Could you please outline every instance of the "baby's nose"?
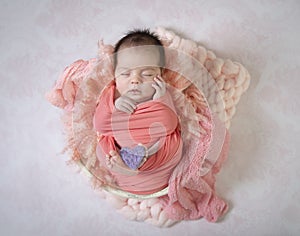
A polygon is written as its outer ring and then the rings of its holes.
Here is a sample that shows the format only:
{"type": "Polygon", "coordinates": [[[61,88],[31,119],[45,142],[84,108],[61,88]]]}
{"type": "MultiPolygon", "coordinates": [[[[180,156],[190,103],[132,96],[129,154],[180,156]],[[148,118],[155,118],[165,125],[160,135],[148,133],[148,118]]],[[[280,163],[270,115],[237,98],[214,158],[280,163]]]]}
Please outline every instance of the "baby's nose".
{"type": "Polygon", "coordinates": [[[137,84],[141,83],[141,81],[139,77],[140,76],[134,75],[136,76],[133,76],[131,80],[131,84],[137,84]]]}

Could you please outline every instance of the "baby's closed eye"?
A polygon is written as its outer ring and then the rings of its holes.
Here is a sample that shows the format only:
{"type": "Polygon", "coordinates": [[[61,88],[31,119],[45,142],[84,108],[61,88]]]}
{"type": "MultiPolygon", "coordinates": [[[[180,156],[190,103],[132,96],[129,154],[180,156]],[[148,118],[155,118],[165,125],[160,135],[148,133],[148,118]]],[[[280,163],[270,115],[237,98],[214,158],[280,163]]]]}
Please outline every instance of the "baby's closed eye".
{"type": "Polygon", "coordinates": [[[129,76],[130,74],[130,72],[123,72],[119,75],[124,76],[129,76]]]}
{"type": "Polygon", "coordinates": [[[156,76],[156,72],[152,70],[147,70],[142,72],[142,76],[148,78],[152,78],[156,76]]]}

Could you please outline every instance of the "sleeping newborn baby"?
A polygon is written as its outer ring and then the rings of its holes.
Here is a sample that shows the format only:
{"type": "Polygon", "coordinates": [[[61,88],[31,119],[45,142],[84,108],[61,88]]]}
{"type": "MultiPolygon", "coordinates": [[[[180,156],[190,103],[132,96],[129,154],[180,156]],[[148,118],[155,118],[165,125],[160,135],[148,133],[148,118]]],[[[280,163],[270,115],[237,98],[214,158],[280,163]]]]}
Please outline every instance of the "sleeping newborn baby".
{"type": "Polygon", "coordinates": [[[161,190],[167,186],[171,173],[181,159],[182,151],[182,143],[179,122],[168,87],[161,76],[165,59],[164,50],[160,41],[156,36],[147,30],[137,30],[130,32],[116,44],[114,54],[114,67],[115,79],[105,87],[100,96],[94,117],[94,126],[98,136],[97,156],[102,166],[106,167],[114,176],[119,187],[123,190],[138,194],[149,194],[161,190]]]}

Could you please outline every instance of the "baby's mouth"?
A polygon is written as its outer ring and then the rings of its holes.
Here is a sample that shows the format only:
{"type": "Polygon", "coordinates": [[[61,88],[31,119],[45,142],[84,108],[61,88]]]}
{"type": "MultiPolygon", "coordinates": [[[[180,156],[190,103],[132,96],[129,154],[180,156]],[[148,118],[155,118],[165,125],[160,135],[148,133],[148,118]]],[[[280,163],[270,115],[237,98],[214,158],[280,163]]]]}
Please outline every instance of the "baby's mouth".
{"type": "Polygon", "coordinates": [[[138,89],[132,89],[127,92],[130,94],[136,95],[141,93],[142,92],[138,89]]]}

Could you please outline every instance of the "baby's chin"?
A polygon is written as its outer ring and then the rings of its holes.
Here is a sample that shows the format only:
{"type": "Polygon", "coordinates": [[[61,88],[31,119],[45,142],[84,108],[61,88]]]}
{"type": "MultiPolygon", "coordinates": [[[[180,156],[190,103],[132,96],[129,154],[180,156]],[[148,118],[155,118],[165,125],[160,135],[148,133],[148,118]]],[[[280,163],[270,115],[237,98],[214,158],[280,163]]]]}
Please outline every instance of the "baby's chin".
{"type": "Polygon", "coordinates": [[[149,97],[145,97],[134,95],[127,95],[129,94],[125,95],[128,97],[138,104],[149,101],[153,100],[153,96],[149,97]]]}

